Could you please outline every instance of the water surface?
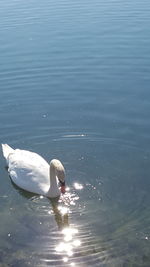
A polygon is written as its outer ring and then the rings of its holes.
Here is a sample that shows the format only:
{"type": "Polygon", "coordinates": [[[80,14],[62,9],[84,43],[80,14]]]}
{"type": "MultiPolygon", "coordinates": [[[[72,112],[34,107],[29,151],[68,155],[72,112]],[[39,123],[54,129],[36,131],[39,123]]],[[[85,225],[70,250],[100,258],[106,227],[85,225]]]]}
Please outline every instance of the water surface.
{"type": "Polygon", "coordinates": [[[0,194],[0,262],[2,266],[101,266],[109,267],[150,266],[149,245],[150,231],[150,199],[149,194],[150,182],[149,178],[150,168],[150,128],[149,124],[150,110],[150,94],[149,90],[150,80],[150,39],[149,35],[150,21],[150,5],[148,0],[140,1],[105,1],[101,0],[87,1],[33,1],[11,1],[7,0],[0,3],[0,34],[1,38],[0,49],[1,60],[0,67],[0,141],[9,144],[13,147],[31,150],[41,154],[48,162],[53,158],[59,158],[66,167],[68,192],[63,198],[51,201],[47,198],[30,194],[19,189],[12,184],[5,168],[5,162],[1,154],[1,163],[0,176],[1,181],[0,194]]]}

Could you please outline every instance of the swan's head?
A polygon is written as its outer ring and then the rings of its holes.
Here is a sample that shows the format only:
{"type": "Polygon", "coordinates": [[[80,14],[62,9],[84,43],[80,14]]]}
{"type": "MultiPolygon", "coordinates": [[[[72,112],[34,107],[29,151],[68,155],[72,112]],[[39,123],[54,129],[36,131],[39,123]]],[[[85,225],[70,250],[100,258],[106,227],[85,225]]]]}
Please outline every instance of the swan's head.
{"type": "Polygon", "coordinates": [[[51,166],[55,169],[55,173],[59,181],[61,188],[61,193],[65,193],[65,171],[64,167],[60,161],[56,159],[54,159],[50,162],[50,166],[51,166]]]}

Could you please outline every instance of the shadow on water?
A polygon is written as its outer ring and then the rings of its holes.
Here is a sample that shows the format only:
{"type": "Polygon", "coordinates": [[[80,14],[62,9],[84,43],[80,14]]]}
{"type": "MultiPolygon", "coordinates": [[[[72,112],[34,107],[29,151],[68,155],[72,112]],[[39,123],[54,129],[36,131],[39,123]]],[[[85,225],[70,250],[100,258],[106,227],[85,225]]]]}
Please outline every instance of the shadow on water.
{"type": "MultiPolygon", "coordinates": [[[[69,227],[69,223],[68,220],[69,220],[67,211],[66,209],[64,215],[59,208],[60,197],[55,197],[57,198],[47,198],[47,199],[51,205],[52,209],[58,229],[59,230],[61,231],[64,228],[69,227]]],[[[11,182],[13,186],[21,196],[29,200],[31,200],[35,198],[36,196],[38,199],[39,195],[38,194],[32,193],[19,188],[10,178],[11,182]]]]}

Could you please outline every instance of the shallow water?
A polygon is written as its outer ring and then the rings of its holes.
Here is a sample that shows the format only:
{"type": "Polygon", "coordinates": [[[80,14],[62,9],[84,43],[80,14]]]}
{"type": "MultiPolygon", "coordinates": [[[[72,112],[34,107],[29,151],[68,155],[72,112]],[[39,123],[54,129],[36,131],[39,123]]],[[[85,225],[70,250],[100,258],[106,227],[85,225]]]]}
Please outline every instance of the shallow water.
{"type": "Polygon", "coordinates": [[[46,198],[22,191],[12,184],[5,168],[5,161],[1,154],[0,165],[0,177],[1,181],[0,194],[0,266],[102,266],[107,267],[150,266],[150,258],[149,254],[150,244],[150,198],[149,194],[150,182],[149,178],[150,168],[150,128],[149,124],[150,110],[150,94],[149,90],[150,78],[150,39],[149,35],[150,19],[150,5],[148,0],[140,1],[92,1],[37,1],[11,1],[7,0],[0,3],[0,34],[1,38],[0,47],[1,60],[0,67],[0,141],[9,144],[13,147],[31,150],[40,154],[48,161],[53,158],[59,158],[66,167],[68,192],[62,199],[50,201],[46,198]]]}

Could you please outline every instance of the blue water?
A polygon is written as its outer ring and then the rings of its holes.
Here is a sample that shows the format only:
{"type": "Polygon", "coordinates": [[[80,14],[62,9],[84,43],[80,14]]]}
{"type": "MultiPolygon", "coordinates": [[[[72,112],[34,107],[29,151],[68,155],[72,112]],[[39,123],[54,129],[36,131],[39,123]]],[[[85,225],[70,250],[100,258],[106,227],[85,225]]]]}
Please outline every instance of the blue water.
{"type": "Polygon", "coordinates": [[[0,6],[0,142],[8,144],[15,148],[27,149],[39,153],[48,161],[54,158],[59,158],[65,166],[67,175],[66,180],[69,190],[63,199],[53,201],[23,191],[13,185],[5,168],[6,164],[1,152],[0,165],[0,265],[5,266],[78,266],[127,267],[150,266],[150,210],[149,206],[150,198],[149,192],[150,188],[150,127],[149,123],[150,113],[150,37],[149,33],[150,23],[150,4],[148,0],[140,1],[100,0],[86,1],[50,0],[36,1],[2,0],[0,6]]]}

